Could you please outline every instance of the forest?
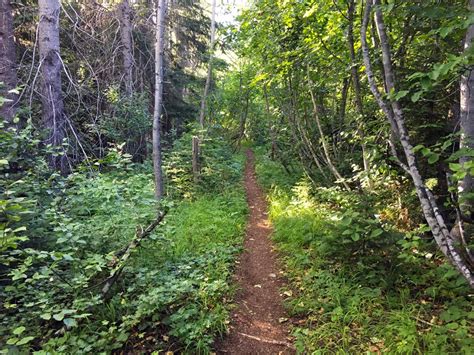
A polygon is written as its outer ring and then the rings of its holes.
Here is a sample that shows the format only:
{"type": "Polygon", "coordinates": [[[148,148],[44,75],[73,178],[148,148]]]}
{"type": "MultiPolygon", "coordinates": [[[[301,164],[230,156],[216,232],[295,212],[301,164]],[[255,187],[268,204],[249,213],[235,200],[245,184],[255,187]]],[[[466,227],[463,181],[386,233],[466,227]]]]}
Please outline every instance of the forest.
{"type": "Polygon", "coordinates": [[[474,0],[6,0],[0,0],[0,354],[472,354],[474,345],[474,0]]]}

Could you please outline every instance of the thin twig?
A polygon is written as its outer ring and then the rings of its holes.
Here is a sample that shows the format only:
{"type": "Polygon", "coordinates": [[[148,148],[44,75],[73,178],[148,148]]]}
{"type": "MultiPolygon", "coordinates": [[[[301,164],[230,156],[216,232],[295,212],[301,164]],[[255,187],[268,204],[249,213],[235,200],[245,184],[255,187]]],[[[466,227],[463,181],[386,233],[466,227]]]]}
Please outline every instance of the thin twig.
{"type": "Polygon", "coordinates": [[[262,338],[247,334],[239,332],[238,333],[238,334],[251,339],[266,343],[278,345],[285,346],[292,349],[296,349],[295,348],[291,343],[283,341],[279,341],[275,340],[262,338]]]}

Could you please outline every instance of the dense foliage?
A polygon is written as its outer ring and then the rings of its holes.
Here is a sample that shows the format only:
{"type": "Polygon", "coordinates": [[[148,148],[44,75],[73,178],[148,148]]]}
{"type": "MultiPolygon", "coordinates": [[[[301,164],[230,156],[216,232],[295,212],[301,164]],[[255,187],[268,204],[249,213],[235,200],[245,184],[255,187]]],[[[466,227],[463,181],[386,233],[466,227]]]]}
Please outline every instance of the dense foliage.
{"type": "Polygon", "coordinates": [[[472,327],[474,312],[468,288],[460,275],[450,266],[443,263],[429,239],[422,236],[423,230],[404,231],[395,219],[391,221],[394,199],[387,196],[383,200],[378,196],[368,196],[335,188],[314,187],[305,177],[289,178],[280,165],[261,155],[257,170],[260,181],[269,191],[270,215],[275,227],[274,239],[284,258],[286,274],[291,283],[285,292],[288,308],[294,316],[303,317],[304,321],[294,328],[297,349],[302,352],[331,353],[339,352],[356,353],[366,352],[409,353],[468,353],[473,346],[472,327]]]}
{"type": "Polygon", "coordinates": [[[286,292],[289,309],[303,321],[294,330],[298,351],[322,353],[346,352],[433,353],[468,353],[472,345],[472,292],[458,271],[464,270],[465,279],[472,285],[472,190],[464,182],[472,178],[472,112],[465,100],[464,79],[472,76],[473,55],[470,34],[473,27],[472,4],[465,1],[431,1],[415,2],[393,1],[262,1],[254,1],[240,16],[238,25],[228,35],[241,59],[237,68],[225,77],[222,86],[221,117],[236,145],[247,139],[262,147],[257,172],[268,190],[276,242],[284,257],[290,284],[286,292]],[[463,268],[442,248],[445,242],[460,251],[463,268]],[[445,228],[448,239],[438,238],[440,225],[445,228]]]}
{"type": "Polygon", "coordinates": [[[275,243],[279,251],[288,283],[283,290],[298,353],[471,353],[473,346],[474,222],[474,0],[403,1],[399,0],[251,0],[233,24],[217,25],[219,32],[215,41],[214,9],[206,1],[120,0],[109,1],[0,0],[0,256],[0,353],[77,353],[150,352],[211,353],[217,337],[227,333],[234,285],[230,276],[242,245],[247,209],[242,182],[243,148],[257,151],[257,174],[267,193],[275,243]]]}
{"type": "MultiPolygon", "coordinates": [[[[466,96],[465,76],[469,76],[474,54],[466,41],[465,51],[462,45],[467,30],[472,31],[472,17],[464,1],[430,2],[416,3],[369,0],[362,3],[339,1],[282,2],[257,1],[241,14],[239,25],[229,35],[242,59],[234,72],[226,76],[223,83],[222,120],[235,133],[231,136],[237,144],[246,137],[257,143],[267,144],[271,158],[280,162],[290,175],[300,167],[315,186],[339,186],[348,191],[362,190],[368,196],[375,193],[377,202],[391,196],[398,196],[398,208],[389,212],[404,217],[407,231],[426,222],[439,249],[464,276],[470,285],[474,284],[472,245],[472,146],[472,118],[466,96]]],[[[373,204],[373,199],[367,197],[367,203],[373,204]]]]}
{"type": "Polygon", "coordinates": [[[7,159],[3,160],[2,199],[2,275],[0,336],[7,349],[40,349],[44,352],[72,352],[89,353],[130,347],[148,349],[188,348],[203,352],[210,348],[215,334],[224,332],[228,320],[226,299],[232,294],[229,280],[234,258],[241,242],[246,208],[240,181],[242,167],[241,158],[235,158],[223,144],[217,140],[207,143],[203,161],[203,180],[194,187],[190,167],[184,157],[190,158],[190,151],[186,149],[187,135],[177,142],[166,162],[170,185],[175,190],[161,206],[171,209],[165,221],[134,254],[114,288],[112,297],[105,301],[100,291],[120,250],[129,243],[138,229],[143,228],[155,218],[158,206],[154,198],[150,164],[134,165],[120,147],[112,148],[105,158],[83,167],[66,177],[53,173],[47,174],[47,165],[40,153],[28,150],[35,142],[27,128],[18,135],[3,134],[2,149],[7,159]],[[22,172],[14,174],[13,167],[22,172]]]}

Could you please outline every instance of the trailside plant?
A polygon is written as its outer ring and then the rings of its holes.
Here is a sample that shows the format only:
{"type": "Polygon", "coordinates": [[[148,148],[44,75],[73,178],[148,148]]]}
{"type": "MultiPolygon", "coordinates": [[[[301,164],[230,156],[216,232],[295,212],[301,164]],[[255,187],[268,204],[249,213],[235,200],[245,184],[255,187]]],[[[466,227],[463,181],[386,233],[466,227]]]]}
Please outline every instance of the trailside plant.
{"type": "Polygon", "coordinates": [[[288,288],[283,291],[289,311],[303,321],[292,329],[298,352],[327,353],[342,352],[355,353],[368,352],[409,353],[469,353],[474,344],[473,335],[474,310],[468,285],[452,266],[445,262],[426,237],[427,227],[422,226],[409,232],[399,229],[394,221],[384,218],[382,212],[390,200],[379,201],[376,194],[369,198],[354,192],[314,187],[303,178],[291,188],[278,186],[285,174],[284,169],[260,154],[257,165],[257,174],[263,185],[269,188],[270,217],[274,226],[274,239],[284,259],[285,273],[289,280],[288,288]]]}

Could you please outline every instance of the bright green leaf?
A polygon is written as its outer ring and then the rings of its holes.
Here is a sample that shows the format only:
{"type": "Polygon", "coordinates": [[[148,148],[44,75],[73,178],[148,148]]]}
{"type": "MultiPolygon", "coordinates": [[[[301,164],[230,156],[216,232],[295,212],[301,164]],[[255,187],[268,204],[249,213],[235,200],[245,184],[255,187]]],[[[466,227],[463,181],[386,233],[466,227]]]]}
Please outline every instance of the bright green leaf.
{"type": "Polygon", "coordinates": [[[22,334],[26,329],[24,326],[20,326],[13,330],[13,334],[18,335],[22,334]]]}
{"type": "Polygon", "coordinates": [[[15,344],[18,346],[24,345],[32,341],[34,338],[33,336],[30,336],[20,339],[20,341],[15,344]]]}

